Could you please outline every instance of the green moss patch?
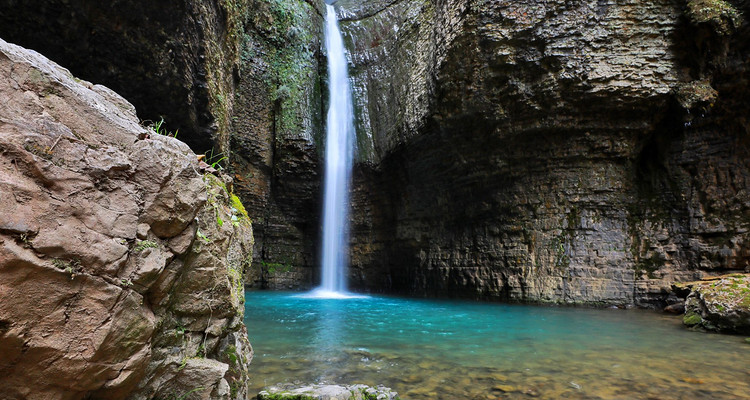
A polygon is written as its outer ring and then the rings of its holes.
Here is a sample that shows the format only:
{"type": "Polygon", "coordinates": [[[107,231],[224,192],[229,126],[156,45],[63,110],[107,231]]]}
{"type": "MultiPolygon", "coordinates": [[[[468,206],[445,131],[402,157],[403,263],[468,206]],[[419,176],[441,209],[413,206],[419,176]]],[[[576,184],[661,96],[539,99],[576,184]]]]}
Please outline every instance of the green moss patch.
{"type": "Polygon", "coordinates": [[[686,314],[683,318],[683,323],[687,326],[695,326],[701,324],[702,320],[701,316],[695,313],[688,313],[690,314],[686,314]]]}
{"type": "Polygon", "coordinates": [[[246,220],[250,221],[248,214],[244,206],[239,198],[236,194],[232,193],[229,198],[231,207],[236,211],[240,220],[246,220]]]}
{"type": "Polygon", "coordinates": [[[739,11],[726,1],[722,0],[690,0],[687,5],[689,9],[687,13],[692,22],[696,24],[708,23],[714,26],[717,33],[724,35],[728,35],[734,32],[742,23],[743,19],[739,11]]]}

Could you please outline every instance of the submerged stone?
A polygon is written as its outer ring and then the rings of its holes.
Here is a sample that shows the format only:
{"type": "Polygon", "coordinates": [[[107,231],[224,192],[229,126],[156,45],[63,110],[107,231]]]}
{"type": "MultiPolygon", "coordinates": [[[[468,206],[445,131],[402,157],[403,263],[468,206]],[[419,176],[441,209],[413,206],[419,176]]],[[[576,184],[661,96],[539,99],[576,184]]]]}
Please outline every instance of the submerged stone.
{"type": "Polygon", "coordinates": [[[360,384],[348,386],[332,385],[313,385],[296,388],[271,387],[258,393],[258,400],[393,400],[400,399],[397,393],[392,391],[388,388],[380,386],[376,388],[360,384]]]}

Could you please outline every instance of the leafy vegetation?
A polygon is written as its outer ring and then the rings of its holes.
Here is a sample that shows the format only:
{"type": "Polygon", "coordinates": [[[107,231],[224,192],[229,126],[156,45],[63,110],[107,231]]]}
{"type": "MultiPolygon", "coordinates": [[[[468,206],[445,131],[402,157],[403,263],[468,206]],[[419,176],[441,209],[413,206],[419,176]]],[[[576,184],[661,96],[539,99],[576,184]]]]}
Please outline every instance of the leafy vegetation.
{"type": "Polygon", "coordinates": [[[65,260],[63,259],[56,258],[52,260],[52,265],[61,270],[63,270],[71,275],[71,280],[74,279],[77,274],[82,272],[82,267],[80,261],[76,259],[65,260]]]}
{"type": "Polygon", "coordinates": [[[220,171],[224,169],[223,164],[228,158],[224,154],[223,152],[215,153],[213,148],[209,149],[211,150],[205,152],[205,162],[209,165],[216,170],[220,171]]]}
{"type": "Polygon", "coordinates": [[[133,250],[135,253],[139,253],[148,248],[158,248],[159,246],[156,242],[149,240],[145,240],[143,241],[139,241],[136,245],[133,250]]]}
{"type": "Polygon", "coordinates": [[[157,122],[152,122],[147,125],[149,129],[160,135],[165,136],[176,138],[179,130],[172,132],[168,131],[164,125],[164,119],[162,118],[157,122]]]}

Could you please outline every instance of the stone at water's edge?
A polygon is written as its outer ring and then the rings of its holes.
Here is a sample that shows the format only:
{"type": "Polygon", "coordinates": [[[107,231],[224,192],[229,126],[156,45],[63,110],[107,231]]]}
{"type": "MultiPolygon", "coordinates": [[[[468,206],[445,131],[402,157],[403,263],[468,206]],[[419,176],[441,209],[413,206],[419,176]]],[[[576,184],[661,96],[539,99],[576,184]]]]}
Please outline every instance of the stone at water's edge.
{"type": "Polygon", "coordinates": [[[397,393],[392,391],[388,388],[380,386],[374,387],[359,384],[350,386],[330,385],[313,385],[297,388],[291,388],[271,387],[263,391],[258,394],[258,400],[396,400],[400,399],[397,393]]]}
{"type": "Polygon", "coordinates": [[[0,395],[3,399],[162,398],[218,399],[245,398],[248,361],[252,356],[243,322],[243,294],[240,278],[252,248],[252,231],[248,219],[231,206],[228,184],[210,175],[202,176],[196,155],[182,142],[141,128],[133,106],[108,88],[75,79],[69,72],[39,54],[0,40],[0,215],[0,395]]]}
{"type": "Polygon", "coordinates": [[[675,292],[688,293],[685,304],[685,314],[682,320],[686,326],[703,328],[707,330],[734,333],[750,333],[750,274],[732,274],[703,281],[675,284],[675,292]]]}

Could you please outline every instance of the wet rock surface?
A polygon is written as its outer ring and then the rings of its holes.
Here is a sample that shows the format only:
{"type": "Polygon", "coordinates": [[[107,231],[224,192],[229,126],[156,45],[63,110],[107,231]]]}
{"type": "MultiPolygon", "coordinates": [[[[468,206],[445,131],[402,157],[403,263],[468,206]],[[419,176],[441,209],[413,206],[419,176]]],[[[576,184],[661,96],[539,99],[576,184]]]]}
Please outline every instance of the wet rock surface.
{"type": "Polygon", "coordinates": [[[676,284],[675,290],[679,292],[687,292],[683,322],[686,326],[700,328],[711,331],[750,334],[750,274],[734,274],[701,281],[676,284]]]}
{"type": "Polygon", "coordinates": [[[70,73],[39,54],[0,40],[0,95],[4,102],[0,115],[0,327],[0,383],[4,398],[80,399],[89,397],[115,399],[181,396],[200,386],[191,398],[240,398],[246,393],[247,365],[252,354],[242,320],[243,310],[242,269],[247,266],[252,248],[252,233],[248,217],[234,221],[228,193],[219,196],[209,183],[217,178],[200,174],[197,157],[184,143],[141,127],[133,106],[110,89],[74,78],[70,73]],[[222,229],[216,221],[220,216],[228,221],[222,229]]]}
{"type": "MultiPolygon", "coordinates": [[[[746,1],[660,0],[646,4],[635,1],[494,1],[340,0],[337,5],[350,57],[358,133],[353,205],[350,282],[358,290],[541,302],[634,305],[662,308],[669,304],[671,283],[750,269],[748,130],[749,7],[746,1]]],[[[90,1],[18,2],[0,1],[0,36],[10,35],[67,60],[89,78],[116,85],[152,119],[177,120],[184,139],[201,152],[213,144],[225,152],[236,188],[254,220],[257,240],[253,266],[245,278],[250,286],[301,290],[316,283],[321,143],[326,94],[321,2],[269,0],[182,2],[164,17],[161,3],[122,2],[109,10],[90,1]]]]}

